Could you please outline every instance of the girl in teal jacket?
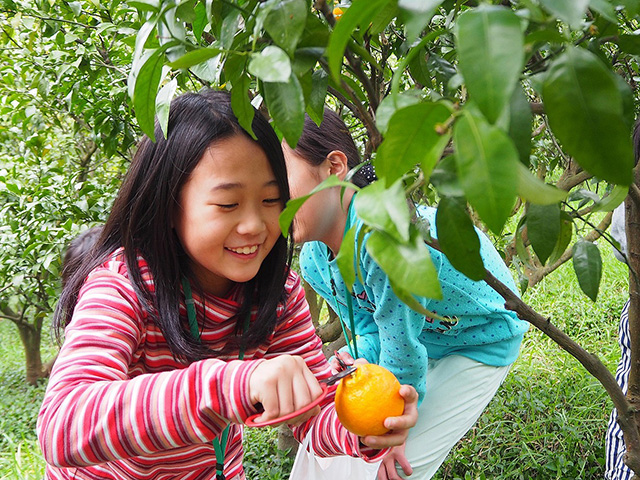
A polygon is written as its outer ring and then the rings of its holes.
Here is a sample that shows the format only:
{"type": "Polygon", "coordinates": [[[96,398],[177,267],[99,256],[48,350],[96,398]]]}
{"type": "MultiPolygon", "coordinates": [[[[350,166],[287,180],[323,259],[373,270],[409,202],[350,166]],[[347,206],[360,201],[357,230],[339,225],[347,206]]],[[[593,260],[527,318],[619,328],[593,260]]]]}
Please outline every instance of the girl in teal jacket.
{"type": "MultiPolygon", "coordinates": [[[[335,260],[345,232],[353,225],[360,231],[363,225],[356,215],[353,206],[354,190],[341,194],[340,186],[318,192],[305,202],[295,217],[294,241],[304,243],[300,256],[301,275],[349,325],[348,294],[352,303],[358,354],[370,362],[380,364],[394,373],[401,383],[413,385],[420,395],[419,423],[411,430],[405,448],[399,447],[386,457],[377,474],[380,480],[402,478],[413,471],[411,478],[427,479],[432,477],[452,447],[474,424],[499,387],[518,354],[523,335],[529,325],[504,307],[503,298],[485,283],[471,280],[454,268],[442,253],[430,248],[430,254],[437,271],[443,294],[442,300],[419,298],[421,305],[447,320],[426,317],[408,307],[393,293],[387,276],[364,249],[367,235],[357,251],[357,259],[362,276],[357,278],[350,295],[344,284],[335,260]]],[[[307,117],[303,134],[294,150],[283,142],[292,197],[304,196],[331,174],[344,179],[349,170],[360,163],[358,151],[346,127],[338,115],[327,109],[320,128],[307,117]]],[[[512,276],[488,238],[480,232],[481,254],[485,267],[512,290],[516,290],[512,276]]],[[[352,182],[361,187],[375,179],[371,166],[364,166],[352,178],[352,182]]],[[[431,207],[418,207],[417,214],[429,223],[432,236],[437,238],[435,227],[436,210],[431,207]]]]}

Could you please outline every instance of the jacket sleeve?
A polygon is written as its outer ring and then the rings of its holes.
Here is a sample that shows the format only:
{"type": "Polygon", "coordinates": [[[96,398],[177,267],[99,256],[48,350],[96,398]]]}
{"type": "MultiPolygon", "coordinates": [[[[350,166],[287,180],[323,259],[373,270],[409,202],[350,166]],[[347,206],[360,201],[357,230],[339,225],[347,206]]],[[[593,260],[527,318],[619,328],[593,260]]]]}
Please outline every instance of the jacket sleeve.
{"type": "Polygon", "coordinates": [[[99,269],[89,276],[82,289],[71,321],[66,330],[65,341],[54,367],[39,416],[37,428],[40,446],[47,462],[58,467],[86,466],[210,441],[222,431],[228,422],[241,423],[255,411],[247,396],[249,376],[260,361],[235,361],[227,362],[211,359],[196,362],[179,369],[136,375],[129,369],[140,354],[139,347],[142,342],[154,342],[151,336],[160,332],[147,330],[146,317],[127,278],[108,269],[99,269]]]}
{"type": "MultiPolygon", "coordinates": [[[[298,276],[292,273],[289,298],[286,305],[285,318],[277,329],[269,352],[269,356],[285,354],[302,356],[309,368],[319,380],[331,376],[330,367],[322,351],[322,342],[316,334],[311,318],[307,302],[298,276]]],[[[340,455],[346,455],[363,458],[368,461],[375,461],[385,454],[388,450],[377,450],[366,447],[360,448],[358,436],[347,431],[338,420],[334,404],[335,387],[331,387],[331,391],[321,405],[321,413],[305,422],[299,426],[293,427],[293,433],[297,440],[301,442],[307,434],[311,435],[311,447],[316,454],[321,457],[340,455]]]]}

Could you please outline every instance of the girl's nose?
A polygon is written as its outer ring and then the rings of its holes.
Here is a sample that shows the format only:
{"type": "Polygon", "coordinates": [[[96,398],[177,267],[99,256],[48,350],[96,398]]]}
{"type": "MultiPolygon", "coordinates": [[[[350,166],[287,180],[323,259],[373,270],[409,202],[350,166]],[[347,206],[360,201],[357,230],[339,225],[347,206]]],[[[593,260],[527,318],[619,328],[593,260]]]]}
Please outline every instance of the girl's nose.
{"type": "Polygon", "coordinates": [[[263,214],[260,209],[249,209],[243,216],[237,227],[238,233],[245,235],[255,235],[263,232],[266,227],[266,222],[263,214]]]}

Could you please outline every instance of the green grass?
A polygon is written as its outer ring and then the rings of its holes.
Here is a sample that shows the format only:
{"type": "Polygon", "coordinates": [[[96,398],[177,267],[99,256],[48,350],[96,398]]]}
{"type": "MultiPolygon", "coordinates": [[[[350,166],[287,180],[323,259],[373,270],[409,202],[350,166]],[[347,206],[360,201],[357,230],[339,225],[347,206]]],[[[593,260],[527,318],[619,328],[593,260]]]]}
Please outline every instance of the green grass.
{"type": "Polygon", "coordinates": [[[44,469],[44,463],[37,445],[35,429],[37,416],[46,385],[44,381],[35,387],[30,386],[25,383],[24,355],[17,330],[13,324],[6,320],[0,322],[0,393],[0,470],[0,479],[39,479],[43,477],[44,469]]]}
{"type": "MultiPolygon", "coordinates": [[[[604,471],[604,436],[611,403],[601,387],[575,360],[540,332],[532,328],[526,336],[521,355],[501,389],[477,424],[455,448],[435,478],[439,480],[455,480],[498,479],[502,480],[539,479],[602,479],[604,471]]],[[[617,327],[619,314],[627,297],[627,270],[607,251],[604,256],[605,269],[598,300],[595,304],[580,292],[570,263],[524,295],[525,300],[561,327],[589,351],[596,353],[612,372],[618,362],[617,327]]],[[[0,467],[0,479],[41,479],[44,465],[36,443],[35,424],[46,381],[35,388],[24,384],[23,355],[15,327],[7,321],[0,321],[0,467]]],[[[285,480],[291,468],[291,459],[277,449],[277,431],[273,429],[247,429],[245,467],[249,479],[285,480]]],[[[46,347],[45,361],[54,349],[46,347]]]]}
{"type": "MultiPolygon", "coordinates": [[[[580,479],[589,480],[604,477],[604,439],[611,403],[600,384],[572,357],[539,331],[532,327],[525,337],[520,356],[502,387],[474,428],[460,441],[434,479],[439,480],[469,480],[580,479]]],[[[523,298],[540,313],[547,316],[587,350],[598,355],[611,372],[615,371],[620,354],[617,338],[619,315],[627,298],[627,267],[615,260],[610,250],[603,252],[604,271],[598,300],[595,304],[580,292],[570,262],[525,294],[523,298]]]]}

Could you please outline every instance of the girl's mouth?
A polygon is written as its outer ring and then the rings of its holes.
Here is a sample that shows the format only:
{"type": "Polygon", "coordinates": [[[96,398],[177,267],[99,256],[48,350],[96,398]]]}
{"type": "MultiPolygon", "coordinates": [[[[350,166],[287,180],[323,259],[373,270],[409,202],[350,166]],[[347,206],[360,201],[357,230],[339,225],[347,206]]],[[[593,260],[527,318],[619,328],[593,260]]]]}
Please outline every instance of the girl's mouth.
{"type": "Polygon", "coordinates": [[[258,245],[254,245],[250,246],[246,246],[235,248],[230,248],[229,246],[228,250],[237,254],[246,255],[250,255],[256,252],[258,248],[258,245]]]}

